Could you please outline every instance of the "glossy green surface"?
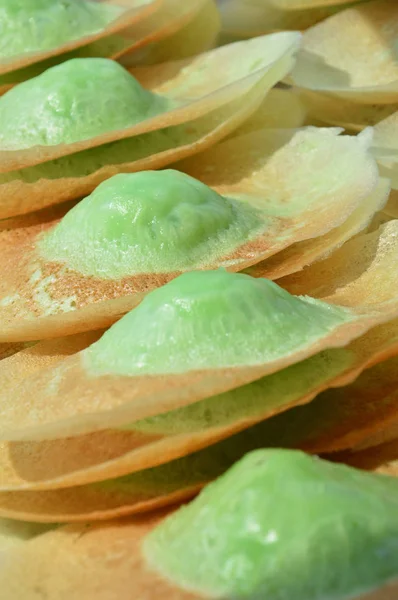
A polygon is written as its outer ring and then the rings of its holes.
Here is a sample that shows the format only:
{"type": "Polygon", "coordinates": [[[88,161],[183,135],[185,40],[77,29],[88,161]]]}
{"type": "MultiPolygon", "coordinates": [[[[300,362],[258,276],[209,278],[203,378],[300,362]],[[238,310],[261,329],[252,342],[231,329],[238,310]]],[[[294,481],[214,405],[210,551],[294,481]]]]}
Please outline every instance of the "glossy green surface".
{"type": "Polygon", "coordinates": [[[83,0],[2,0],[0,4],[0,58],[7,58],[30,52],[47,51],[82,37],[94,34],[100,31],[110,22],[118,17],[123,12],[120,7],[108,5],[103,3],[83,0]]]}
{"type": "Polygon", "coordinates": [[[262,364],[288,355],[308,346],[337,327],[353,318],[350,312],[309,298],[294,297],[274,283],[265,279],[255,279],[243,274],[234,274],[221,270],[186,273],[150,293],[139,306],[125,316],[108,330],[100,340],[85,352],[84,363],[89,372],[96,374],[111,373],[125,375],[152,373],[175,373],[206,368],[262,364]]]}
{"type": "Polygon", "coordinates": [[[144,543],[144,552],[151,566],[178,586],[223,598],[247,598],[253,600],[348,600],[398,577],[398,480],[355,470],[346,466],[334,464],[291,450],[260,450],[247,455],[214,483],[210,485],[191,503],[167,519],[151,533],[144,543]]]}
{"type": "Polygon", "coordinates": [[[39,145],[54,145],[84,140],[114,130],[127,128],[171,107],[171,102],[144,89],[129,72],[117,63],[111,60],[99,58],[71,59],[49,69],[42,74],[15,87],[0,98],[0,146],[4,149],[16,150],[39,145]]]}
{"type": "Polygon", "coordinates": [[[173,170],[147,171],[130,174],[119,174],[104,182],[91,194],[70,211],[55,228],[41,242],[41,252],[48,260],[64,262],[71,268],[86,275],[115,279],[140,273],[174,272],[206,265],[230,252],[250,238],[261,225],[261,219],[249,205],[224,198],[203,183],[183,173],[173,170]]]}

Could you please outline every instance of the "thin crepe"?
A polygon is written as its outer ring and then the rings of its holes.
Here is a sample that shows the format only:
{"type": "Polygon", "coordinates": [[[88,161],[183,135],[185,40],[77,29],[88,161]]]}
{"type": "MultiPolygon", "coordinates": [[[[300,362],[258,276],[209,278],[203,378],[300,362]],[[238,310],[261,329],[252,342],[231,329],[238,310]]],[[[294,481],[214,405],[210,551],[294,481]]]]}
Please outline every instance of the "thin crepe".
{"type": "Polygon", "coordinates": [[[0,217],[5,218],[15,215],[24,214],[87,195],[93,191],[99,184],[118,173],[136,172],[141,170],[162,168],[172,162],[202,151],[219,141],[252,114],[266,92],[265,82],[262,80],[253,84],[252,88],[221,108],[216,109],[186,124],[173,126],[83,151],[69,156],[17,171],[0,175],[0,217]]]}
{"type": "Polygon", "coordinates": [[[257,131],[261,129],[295,129],[303,126],[306,118],[306,110],[298,95],[293,90],[284,88],[273,88],[268,92],[261,105],[242,125],[233,132],[230,137],[236,137],[257,131]]]}
{"type": "Polygon", "coordinates": [[[70,356],[84,349],[99,339],[103,333],[101,329],[100,331],[92,331],[85,333],[32,344],[13,344],[8,350],[7,355],[5,352],[1,354],[0,369],[0,386],[2,390],[10,389],[31,374],[41,369],[45,369],[70,356]]]}
{"type": "Polygon", "coordinates": [[[0,492],[0,516],[10,518],[48,523],[70,522],[107,519],[144,512],[170,505],[192,497],[205,485],[222,474],[247,453],[264,446],[262,423],[201,451],[167,463],[157,467],[137,472],[124,477],[76,487],[44,491],[0,492]]]}
{"type": "Polygon", "coordinates": [[[319,120],[330,125],[343,127],[348,130],[355,132],[361,131],[368,126],[373,126],[398,110],[398,103],[390,104],[361,104],[326,94],[300,89],[299,97],[308,111],[308,116],[319,120]]]}
{"type": "MultiPolygon", "coordinates": [[[[127,53],[139,53],[142,49],[150,44],[155,44],[167,39],[175,34],[182,29],[201,12],[204,6],[209,3],[209,0],[188,0],[182,4],[176,0],[163,0],[157,6],[157,10],[148,15],[148,17],[133,25],[118,32],[117,39],[109,41],[115,45],[110,58],[117,59],[125,58],[127,53]]],[[[110,55],[102,52],[101,55],[110,55]]],[[[167,57],[163,62],[169,60],[167,57]]],[[[127,64],[122,60],[122,64],[127,64]]]]}
{"type": "Polygon", "coordinates": [[[361,232],[357,235],[363,235],[363,233],[371,233],[377,230],[382,226],[386,224],[393,219],[385,210],[385,206],[382,211],[377,212],[366,228],[361,232]]]}
{"type": "Polygon", "coordinates": [[[302,49],[290,78],[291,82],[302,88],[325,93],[360,103],[371,104],[375,103],[384,104],[396,103],[398,99],[398,66],[396,60],[395,50],[397,39],[398,5],[387,0],[377,0],[349,8],[329,18],[304,33],[302,49]]]}
{"type": "Polygon", "coordinates": [[[392,190],[390,194],[388,202],[383,211],[385,213],[389,216],[394,219],[398,219],[398,191],[394,190],[392,190]]]}
{"type": "Polygon", "coordinates": [[[6,562],[10,552],[21,546],[28,541],[49,531],[54,529],[54,525],[47,525],[29,522],[19,521],[4,519],[0,519],[0,572],[1,572],[6,562]]]}
{"type": "Polygon", "coordinates": [[[369,435],[360,442],[354,446],[353,451],[360,451],[365,450],[369,448],[381,446],[390,443],[398,438],[398,417],[392,419],[385,425],[381,428],[376,430],[369,435]]]}
{"type": "Polygon", "coordinates": [[[198,11],[203,12],[206,0],[186,0],[183,5],[177,0],[163,0],[155,5],[156,10],[152,11],[145,17],[133,25],[114,34],[82,47],[66,53],[59,57],[53,57],[30,66],[22,68],[0,76],[0,96],[17,84],[36,76],[60,62],[74,58],[97,57],[119,59],[123,62],[126,54],[126,62],[134,56],[139,58],[144,52],[143,56],[157,55],[159,49],[166,49],[168,37],[172,38],[181,28],[185,29],[190,20],[196,20],[198,11]]]}
{"type": "Polygon", "coordinates": [[[158,467],[137,472],[124,477],[76,487],[44,491],[0,492],[0,513],[2,517],[24,520],[28,519],[43,523],[82,522],[107,519],[142,513],[169,506],[181,501],[192,498],[207,484],[220,476],[248,453],[266,447],[264,436],[264,422],[201,451],[167,463],[158,467]]]}
{"type": "Polygon", "coordinates": [[[340,452],[332,453],[326,456],[329,460],[337,462],[343,462],[357,468],[369,470],[374,470],[394,476],[398,476],[398,438],[394,439],[381,445],[362,449],[353,448],[353,449],[340,452]]]}
{"type": "Polygon", "coordinates": [[[26,344],[22,342],[16,343],[8,343],[0,344],[0,361],[2,361],[15,354],[20,352],[21,350],[25,349],[25,347],[30,345],[31,344],[26,344]]]}
{"type": "MultiPolygon", "coordinates": [[[[256,380],[303,360],[327,348],[344,346],[376,325],[394,318],[398,311],[397,291],[393,289],[387,306],[357,307],[350,310],[313,304],[311,299],[291,297],[267,280],[252,279],[245,275],[229,274],[221,271],[185,274],[147,297],[144,302],[107,332],[101,340],[86,350],[63,361],[54,368],[34,374],[0,398],[2,415],[0,436],[4,440],[37,440],[71,436],[124,425],[187,405],[256,380]],[[212,291],[209,299],[216,312],[195,335],[184,335],[184,351],[176,343],[188,325],[182,325],[173,309],[167,322],[179,335],[173,339],[173,356],[167,331],[156,347],[156,365],[152,367],[132,358],[137,331],[130,337],[130,329],[138,318],[147,345],[149,325],[160,336],[160,325],[154,329],[154,306],[151,310],[151,323],[145,326],[147,310],[155,302],[157,315],[163,314],[164,300],[170,296],[167,306],[185,306],[187,290],[194,295],[199,284],[212,291]],[[246,353],[241,357],[242,341],[236,327],[236,319],[220,315],[220,289],[226,302],[235,297],[227,295],[227,289],[235,289],[247,297],[250,287],[256,298],[256,307],[250,303],[257,317],[247,321],[247,314],[238,302],[236,317],[246,322],[244,343],[256,347],[255,358],[246,353]],[[274,347],[267,342],[271,331],[301,326],[308,325],[299,336],[289,336],[274,347]],[[210,331],[221,327],[224,332],[217,345],[210,331]],[[225,339],[229,339],[228,353],[239,358],[226,358],[225,339]],[[181,285],[182,295],[178,302],[173,297],[181,285]],[[116,369],[114,361],[117,354],[122,363],[116,369]],[[269,313],[270,302],[276,302],[275,309],[269,313]],[[112,354],[107,358],[101,358],[103,352],[112,354]],[[200,353],[196,353],[200,337],[200,353]],[[185,364],[178,367],[177,360],[185,364]],[[123,362],[128,355],[128,364],[123,362]],[[257,295],[261,289],[261,299],[257,295]]],[[[195,318],[192,313],[190,317],[194,325],[195,318]]]]}
{"type": "Polygon", "coordinates": [[[155,41],[149,44],[146,39],[144,44],[140,45],[135,49],[121,57],[120,61],[124,66],[129,67],[144,65],[152,65],[169,61],[184,59],[207,51],[214,47],[220,30],[220,21],[219,12],[215,0],[200,0],[200,6],[198,0],[188,15],[184,15],[181,11],[181,2],[173,0],[175,14],[172,29],[171,25],[167,30],[162,27],[158,33],[155,41]],[[185,17],[182,23],[181,16],[185,17]]]}
{"type": "Polygon", "coordinates": [[[313,263],[326,258],[350,239],[368,227],[376,214],[384,208],[390,193],[390,183],[388,179],[381,179],[378,188],[367,198],[361,204],[340,227],[333,229],[326,235],[294,244],[283,251],[266,260],[255,265],[247,270],[248,274],[257,277],[266,277],[273,280],[278,279],[299,271],[313,263]]]}
{"type": "Polygon", "coordinates": [[[374,138],[372,150],[378,161],[380,173],[391,179],[392,188],[398,191],[398,145],[397,141],[398,131],[398,111],[395,112],[377,124],[374,129],[374,138]]]}
{"type": "Polygon", "coordinates": [[[135,68],[131,72],[145,89],[172,101],[177,108],[172,108],[133,126],[107,133],[71,144],[61,144],[57,146],[38,146],[22,150],[0,150],[0,172],[6,172],[34,165],[85,150],[159,129],[192,121],[219,107],[223,106],[248,90],[267,73],[272,82],[276,71],[288,72],[293,65],[294,57],[302,37],[296,32],[284,32],[226,46],[189,59],[148,67],[135,68]]]}
{"type": "Polygon", "coordinates": [[[79,201],[75,200],[54,205],[27,214],[4,219],[0,219],[0,232],[4,232],[14,230],[18,230],[22,228],[27,228],[53,222],[53,221],[61,218],[67,214],[77,203],[79,201]]]}
{"type": "Polygon", "coordinates": [[[397,139],[398,131],[398,110],[377,123],[374,129],[374,137],[373,144],[375,155],[382,157],[384,153],[387,157],[390,152],[392,158],[398,152],[398,143],[397,139]]]}
{"type": "MultiPolygon", "coordinates": [[[[196,54],[188,52],[184,53],[184,47],[188,50],[189,42],[185,33],[194,22],[202,26],[206,18],[210,33],[214,34],[219,28],[219,21],[214,12],[215,5],[213,0],[188,0],[182,4],[176,0],[164,0],[157,6],[157,10],[152,12],[144,19],[130,27],[125,28],[117,34],[71,53],[70,57],[95,56],[108,57],[119,61],[126,66],[141,64],[148,65],[187,57],[196,54]],[[179,53],[173,53],[174,39],[180,39],[182,46],[179,53]],[[161,50],[165,52],[164,56],[160,56],[161,50]]],[[[203,46],[199,51],[200,46],[196,45],[198,53],[210,49],[203,46]]]]}
{"type": "Polygon", "coordinates": [[[13,71],[33,64],[52,57],[57,57],[72,50],[86,45],[116,33],[128,26],[130,26],[140,21],[156,10],[161,3],[161,0],[120,0],[116,3],[111,0],[107,4],[119,6],[123,10],[105,27],[99,32],[76,39],[66,43],[47,51],[29,52],[14,57],[4,58],[0,59],[0,76],[13,71]]]}
{"type": "Polygon", "coordinates": [[[398,460],[395,460],[385,464],[381,466],[377,469],[377,472],[382,474],[394,477],[398,477],[398,460]]]}
{"type": "MultiPolygon", "coordinates": [[[[315,6],[330,6],[337,7],[341,5],[347,4],[347,0],[270,0],[271,3],[280,8],[287,11],[292,10],[301,10],[314,7],[315,6]]],[[[358,3],[365,0],[353,0],[358,3]]]]}
{"type": "Polygon", "coordinates": [[[395,294],[394,290],[398,289],[398,272],[396,268],[396,264],[398,253],[398,220],[391,220],[374,232],[360,235],[349,241],[327,259],[308,267],[300,272],[278,280],[279,284],[293,294],[309,294],[328,302],[346,306],[363,306],[369,308],[375,305],[388,313],[390,300],[395,294]]]}
{"type": "MultiPolygon", "coordinates": [[[[203,597],[173,586],[147,566],[141,551],[142,542],[145,538],[168,513],[161,512],[146,518],[132,518],[98,524],[68,525],[26,544],[13,554],[7,564],[7,572],[0,576],[0,583],[4,600],[14,600],[19,597],[28,600],[37,600],[37,589],[43,590],[47,597],[59,600],[67,600],[77,593],[86,600],[108,600],[111,594],[119,600],[131,600],[132,588],[140,600],[158,600],[163,597],[172,600],[199,600],[203,597]]],[[[390,585],[371,593],[363,595],[355,600],[392,600],[398,588],[390,585]]]]}
{"type": "Polygon", "coordinates": [[[6,564],[7,577],[0,572],[3,600],[14,600],[19,597],[25,600],[37,600],[37,589],[43,590],[51,598],[56,597],[60,600],[66,600],[76,593],[86,600],[108,600],[111,594],[119,600],[131,600],[132,589],[140,600],[157,600],[162,597],[171,600],[196,600],[193,594],[176,589],[146,568],[140,549],[142,540],[148,532],[152,530],[162,516],[161,512],[152,519],[113,521],[100,526],[96,524],[67,526],[60,529],[60,533],[54,532],[45,535],[45,539],[38,539],[33,543],[25,544],[23,548],[10,556],[6,564]],[[119,553],[121,560],[112,560],[109,564],[109,548],[119,553]],[[52,563],[52,573],[46,569],[52,563]]]}
{"type": "MultiPolygon", "coordinates": [[[[322,235],[343,223],[348,217],[372,192],[378,184],[377,167],[368,150],[370,140],[366,131],[356,138],[339,136],[339,130],[309,128],[303,131],[275,130],[264,130],[233,139],[211,149],[193,159],[178,163],[177,168],[203,181],[223,196],[239,200],[243,208],[248,202],[259,211],[260,218],[264,224],[244,242],[226,254],[195,261],[195,269],[208,269],[224,266],[231,271],[238,271],[258,262],[299,241],[322,235]],[[328,169],[323,171],[322,183],[312,185],[311,176],[320,165],[329,164],[328,169]]],[[[59,262],[53,262],[41,256],[35,247],[39,237],[56,225],[56,221],[34,227],[15,229],[0,236],[1,259],[0,266],[0,317],[3,322],[0,340],[8,341],[38,339],[67,335],[90,329],[107,327],[120,315],[137,305],[147,292],[165,283],[177,275],[176,268],[169,268],[169,272],[135,273],[133,264],[131,275],[118,280],[103,279],[83,275],[59,262]],[[44,305],[41,300],[43,289],[46,294],[44,305]],[[31,279],[34,272],[39,276],[31,279]]]]}
{"type": "Polygon", "coordinates": [[[304,406],[294,408],[267,421],[263,428],[263,440],[265,446],[297,448],[316,454],[340,451],[358,445],[370,435],[398,422],[398,400],[397,371],[398,359],[394,357],[363,372],[357,380],[343,388],[326,390],[310,403],[304,406]]]}
{"type": "Polygon", "coordinates": [[[398,418],[392,419],[391,423],[379,430],[374,432],[370,435],[365,437],[365,439],[355,446],[355,450],[365,450],[368,448],[372,448],[386,444],[398,438],[398,418]]]}
{"type": "MultiPolygon", "coordinates": [[[[310,402],[319,392],[328,387],[344,385],[355,379],[361,371],[398,353],[398,322],[392,322],[375,328],[343,349],[329,350],[246,386],[132,425],[131,429],[102,431],[72,438],[41,442],[5,442],[0,444],[0,491],[52,489],[84,484],[125,475],[138,470],[156,466],[207,446],[296,405],[310,402]]],[[[51,342],[41,342],[33,351],[17,354],[12,364],[17,374],[14,385],[20,382],[25,375],[25,355],[35,356],[34,369],[40,369],[48,365],[51,342]],[[20,361],[22,368],[18,370],[20,361]]],[[[51,360],[55,362],[53,354],[51,360]]]]}
{"type": "Polygon", "coordinates": [[[227,38],[247,38],[275,31],[296,29],[297,30],[304,30],[318,22],[326,18],[335,12],[334,8],[322,6],[308,7],[304,10],[299,9],[295,10],[284,10],[277,6],[270,0],[246,0],[243,2],[240,0],[229,0],[220,4],[223,35],[227,38]]]}

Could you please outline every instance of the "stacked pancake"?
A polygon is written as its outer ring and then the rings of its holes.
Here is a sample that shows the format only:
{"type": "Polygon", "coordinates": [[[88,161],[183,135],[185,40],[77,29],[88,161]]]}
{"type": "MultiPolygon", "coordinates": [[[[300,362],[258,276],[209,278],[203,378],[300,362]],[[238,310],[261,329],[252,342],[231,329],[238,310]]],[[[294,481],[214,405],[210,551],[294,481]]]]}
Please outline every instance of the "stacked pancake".
{"type": "MultiPolygon", "coordinates": [[[[270,30],[294,27],[268,24],[259,36],[212,48],[218,28],[218,13],[213,2],[50,2],[4,3],[4,23],[23,29],[18,6],[41,34],[1,62],[13,78],[0,101],[0,587],[2,600],[70,599],[137,600],[209,598],[267,600],[393,599],[397,593],[398,565],[398,403],[398,227],[395,185],[398,138],[396,114],[377,110],[374,102],[391,108],[398,98],[394,80],[375,79],[368,58],[375,54],[393,78],[397,34],[383,0],[346,8],[343,3],[270,0],[255,4],[259,10],[295,18],[300,29],[329,16],[306,32],[270,30]],[[361,125],[354,134],[325,119],[321,127],[306,99],[309,92],[336,105],[372,106],[377,123],[359,108],[361,125]],[[342,18],[373,30],[349,54],[341,40],[349,40],[349,27],[338,26],[342,18]],[[344,84],[337,63],[312,59],[308,40],[318,40],[330,58],[346,52],[344,84]],[[93,31],[95,14],[101,15],[102,27],[93,31]]],[[[241,2],[238,13],[250,17],[253,3],[241,2]]]]}

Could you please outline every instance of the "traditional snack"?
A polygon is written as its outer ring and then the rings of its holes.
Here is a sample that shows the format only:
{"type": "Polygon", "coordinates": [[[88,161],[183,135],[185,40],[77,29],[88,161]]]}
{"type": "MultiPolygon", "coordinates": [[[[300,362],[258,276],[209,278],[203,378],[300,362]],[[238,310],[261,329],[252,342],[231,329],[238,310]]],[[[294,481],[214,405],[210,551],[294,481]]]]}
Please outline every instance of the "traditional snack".
{"type": "Polygon", "coordinates": [[[376,206],[370,198],[379,181],[377,167],[369,152],[369,140],[365,132],[356,138],[339,136],[335,131],[311,129],[302,131],[262,131],[233,139],[177,167],[195,175],[198,180],[176,171],[147,172],[116,176],[100,185],[93,194],[75,206],[61,221],[5,231],[0,238],[1,253],[0,314],[4,323],[0,339],[16,341],[60,336],[110,325],[122,314],[137,305],[148,292],[184,271],[222,267],[237,271],[257,263],[299,241],[319,236],[338,226],[366,200],[377,210],[385,195],[376,193],[376,206]],[[312,184],[311,177],[319,162],[328,160],[331,153],[340,153],[323,177],[322,185],[312,184]],[[177,226],[187,219],[193,224],[182,232],[177,226]],[[280,171],[288,167],[290,176],[281,180],[280,171]],[[242,147],[248,149],[244,160],[240,159],[242,147]]]}
{"type": "Polygon", "coordinates": [[[121,0],[118,4],[111,1],[101,2],[90,0],[2,0],[0,11],[0,27],[2,42],[0,54],[0,74],[8,73],[52,56],[56,56],[109,35],[144,18],[158,7],[159,0],[121,0]]]}
{"type": "Polygon", "coordinates": [[[295,67],[290,77],[291,81],[300,88],[326,93],[335,97],[367,104],[379,103],[384,104],[396,103],[398,99],[398,68],[395,57],[395,46],[397,38],[397,25],[398,6],[386,0],[375,0],[356,5],[335,15],[306,31],[303,37],[303,44],[295,67]],[[355,43],[359,37],[363,43],[355,43]],[[352,35],[354,29],[356,34],[352,35]]]}
{"type": "MultiPolygon", "coordinates": [[[[344,348],[326,350],[306,360],[246,385],[186,406],[132,423],[130,427],[126,424],[119,430],[106,430],[73,437],[35,442],[4,442],[0,444],[0,491],[59,489],[122,476],[162,464],[203,448],[267,419],[256,428],[259,432],[253,440],[260,440],[268,445],[293,444],[300,437],[300,430],[292,437],[292,430],[285,435],[277,422],[295,422],[292,407],[313,401],[314,406],[320,404],[313,398],[326,388],[347,385],[365,369],[398,353],[398,323],[394,321],[374,328],[344,348]],[[289,411],[280,418],[269,418],[285,411],[289,411]]],[[[3,391],[19,384],[29,374],[59,362],[67,353],[76,351],[95,340],[84,334],[61,340],[43,342],[30,349],[25,350],[0,364],[0,384],[3,391]]],[[[230,442],[239,448],[238,435],[230,442]]],[[[347,425],[354,431],[356,423],[347,425]]],[[[251,440],[249,432],[242,437],[251,440]]],[[[303,439],[309,431],[305,427],[303,439]]],[[[326,416],[332,411],[326,410],[326,416]]]]}
{"type": "Polygon", "coordinates": [[[308,297],[298,298],[290,295],[270,281],[218,270],[184,274],[148,295],[140,305],[115,324],[97,343],[50,369],[26,379],[16,388],[0,397],[2,415],[0,437],[5,440],[26,440],[64,437],[122,425],[177,408],[256,380],[315,354],[326,348],[343,346],[376,325],[394,318],[398,312],[396,290],[392,291],[389,300],[369,307],[362,305],[349,309],[318,302],[308,297]],[[287,327],[291,333],[287,338],[283,333],[287,327]]]}
{"type": "Polygon", "coordinates": [[[299,453],[280,450],[264,450],[251,453],[202,493],[194,502],[162,520],[164,513],[150,518],[109,522],[105,524],[68,526],[43,535],[10,556],[0,577],[4,600],[12,600],[19,595],[27,600],[35,598],[38,587],[49,597],[67,598],[76,588],[88,599],[97,598],[100,589],[104,598],[111,591],[122,600],[131,598],[131,581],[142,598],[154,599],[162,596],[179,600],[207,597],[224,597],[266,593],[271,600],[276,599],[281,590],[300,599],[317,600],[327,594],[343,597],[349,595],[366,600],[378,598],[366,595],[373,590],[394,584],[397,577],[396,552],[397,479],[361,472],[347,466],[335,465],[299,453]],[[343,541],[352,559],[347,561],[347,554],[341,551],[343,541]],[[330,567],[338,577],[328,577],[330,567]],[[276,553],[279,558],[276,562],[268,558],[276,553]],[[229,563],[243,568],[226,569],[229,563]],[[304,539],[307,552],[301,552],[304,539]]]}
{"type": "Polygon", "coordinates": [[[395,600],[398,596],[398,268],[398,82],[397,41],[398,5],[385,0],[0,0],[0,29],[3,33],[0,71],[0,600],[205,600],[395,600]]]}

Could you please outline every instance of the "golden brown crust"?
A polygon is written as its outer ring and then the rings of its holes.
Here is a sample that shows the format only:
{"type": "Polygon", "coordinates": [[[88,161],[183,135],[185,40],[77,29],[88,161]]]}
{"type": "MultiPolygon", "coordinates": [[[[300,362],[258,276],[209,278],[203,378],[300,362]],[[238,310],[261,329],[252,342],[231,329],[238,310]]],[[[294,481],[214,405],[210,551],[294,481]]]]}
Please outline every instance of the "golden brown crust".
{"type": "Polygon", "coordinates": [[[173,586],[148,569],[141,554],[142,539],[153,529],[163,515],[161,513],[148,519],[132,519],[108,522],[103,525],[71,525],[38,537],[30,544],[26,544],[10,555],[5,568],[0,571],[0,584],[2,591],[2,600],[13,600],[20,598],[26,600],[39,600],[44,597],[54,600],[68,600],[73,597],[89,600],[129,600],[133,597],[142,600],[199,600],[199,596],[191,594],[173,586]]]}

